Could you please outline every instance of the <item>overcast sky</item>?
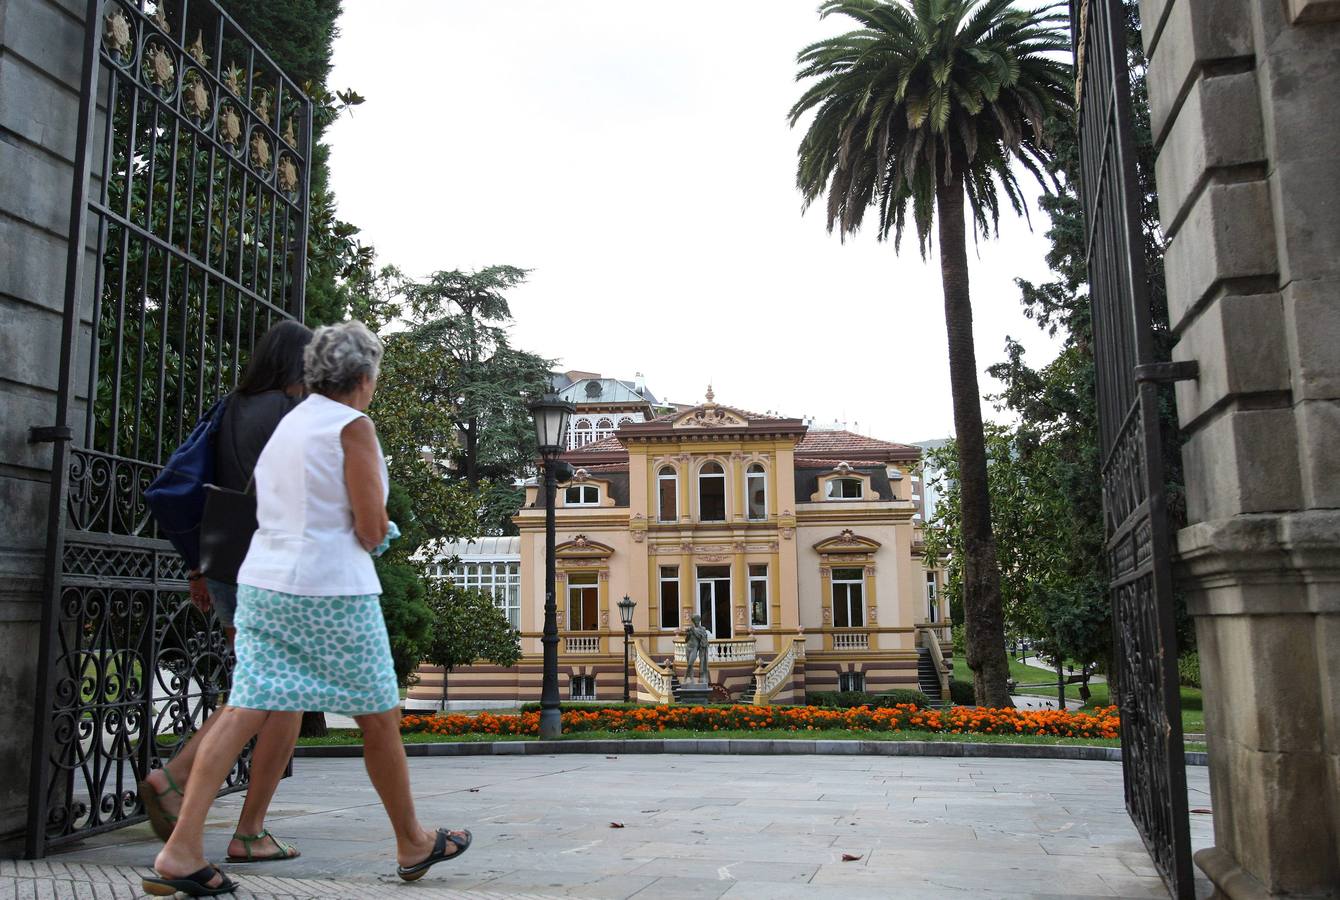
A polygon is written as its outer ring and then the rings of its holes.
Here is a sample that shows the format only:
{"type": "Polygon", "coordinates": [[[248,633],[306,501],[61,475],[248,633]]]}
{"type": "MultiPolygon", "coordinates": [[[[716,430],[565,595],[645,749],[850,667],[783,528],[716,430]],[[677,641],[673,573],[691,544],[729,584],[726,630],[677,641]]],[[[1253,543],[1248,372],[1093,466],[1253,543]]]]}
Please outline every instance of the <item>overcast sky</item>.
{"type": "MultiPolygon", "coordinates": [[[[952,422],[938,260],[921,261],[913,235],[899,253],[865,233],[843,243],[826,231],[821,208],[803,215],[794,182],[796,148],[802,132],[788,127],[786,113],[801,91],[794,81],[796,51],[846,23],[818,21],[816,0],[680,0],[675,4],[608,0],[345,0],[330,85],[357,89],[368,100],[331,128],[332,173],[341,216],[360,227],[383,261],[414,275],[506,263],[534,270],[512,299],[514,344],[572,367],[630,379],[639,371],[661,399],[699,402],[710,379],[720,403],[838,422],[887,440],[914,441],[951,434],[952,422]]],[[[1045,215],[1034,208],[1032,233],[1021,220],[1003,221],[1000,240],[981,244],[971,262],[978,362],[982,369],[1002,358],[1006,334],[1022,340],[1037,364],[1051,358],[1055,345],[1023,316],[1013,277],[1046,278],[1045,215]]]]}

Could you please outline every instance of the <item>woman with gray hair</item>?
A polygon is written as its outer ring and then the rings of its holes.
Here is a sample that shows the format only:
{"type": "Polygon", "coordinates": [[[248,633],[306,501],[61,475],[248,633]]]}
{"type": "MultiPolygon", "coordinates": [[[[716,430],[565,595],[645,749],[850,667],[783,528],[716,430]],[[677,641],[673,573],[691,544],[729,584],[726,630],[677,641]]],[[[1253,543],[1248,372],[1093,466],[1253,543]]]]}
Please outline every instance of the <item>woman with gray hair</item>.
{"type": "Polygon", "coordinates": [[[399,725],[399,692],[379,600],[381,588],[370,553],[384,548],[390,526],[386,511],[387,471],[373,424],[365,413],[374,393],[383,348],[379,339],[359,322],[318,328],[305,354],[304,378],[311,395],[282,420],[262,452],[254,472],[259,526],[238,576],[236,664],[229,702],[200,748],[174,831],[155,861],[156,876],[142,879],[146,892],[166,897],[179,890],[195,897],[231,893],[237,885],[205,860],[202,834],[207,811],[239,752],[271,715],[311,709],[353,715],[363,732],[365,766],[390,818],[397,842],[398,875],[406,881],[418,880],[433,864],[461,855],[471,844],[469,831],[425,831],[416,817],[399,725]]]}

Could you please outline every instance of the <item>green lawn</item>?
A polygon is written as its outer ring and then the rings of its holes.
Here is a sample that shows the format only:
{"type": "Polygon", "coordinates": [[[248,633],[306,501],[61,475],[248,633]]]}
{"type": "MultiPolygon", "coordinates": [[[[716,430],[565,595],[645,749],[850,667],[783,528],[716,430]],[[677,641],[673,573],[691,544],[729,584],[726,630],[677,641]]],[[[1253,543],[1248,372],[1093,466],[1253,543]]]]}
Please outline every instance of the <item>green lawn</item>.
{"type": "MultiPolygon", "coordinates": [[[[796,731],[759,729],[703,731],[684,729],[668,729],[655,732],[581,732],[563,735],[559,740],[718,739],[835,740],[920,741],[941,742],[1042,744],[1101,746],[1119,746],[1119,740],[1094,738],[1068,738],[1049,736],[1027,735],[937,733],[911,730],[896,732],[860,732],[845,730],[796,731]]],[[[452,736],[412,733],[403,736],[406,743],[441,743],[495,741],[532,741],[538,739],[530,736],[486,735],[475,734],[452,736]]],[[[362,743],[361,734],[355,729],[332,729],[326,738],[299,738],[298,746],[335,746],[358,745],[362,743]]]]}
{"type": "MultiPolygon", "coordinates": [[[[1045,681],[1051,682],[1052,687],[1029,687],[1019,690],[1020,694],[1055,699],[1055,671],[1027,666],[1010,657],[1009,662],[1011,677],[1020,684],[1034,684],[1045,681]]],[[[1184,686],[1180,690],[1184,733],[1204,733],[1204,723],[1202,690],[1184,686]]],[[[1104,683],[1090,682],[1091,697],[1087,707],[1112,705],[1108,684],[1104,683]]],[[[954,658],[954,679],[972,681],[965,659],[960,656],[954,658]]],[[[1072,699],[1079,699],[1079,685],[1067,685],[1066,696],[1072,699]]]]}

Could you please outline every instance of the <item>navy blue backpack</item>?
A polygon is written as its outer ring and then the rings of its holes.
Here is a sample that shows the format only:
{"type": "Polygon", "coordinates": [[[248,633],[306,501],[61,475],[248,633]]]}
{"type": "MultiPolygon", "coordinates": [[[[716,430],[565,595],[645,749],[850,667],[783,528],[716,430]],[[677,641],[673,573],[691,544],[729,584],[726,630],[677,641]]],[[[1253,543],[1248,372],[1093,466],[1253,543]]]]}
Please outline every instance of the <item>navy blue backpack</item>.
{"type": "Polygon", "coordinates": [[[206,485],[214,481],[215,461],[215,437],[227,407],[227,396],[214,404],[199,421],[186,439],[171,455],[164,468],[145,490],[146,503],[162,534],[184,559],[190,569],[198,569],[200,561],[200,530],[207,493],[206,485]]]}

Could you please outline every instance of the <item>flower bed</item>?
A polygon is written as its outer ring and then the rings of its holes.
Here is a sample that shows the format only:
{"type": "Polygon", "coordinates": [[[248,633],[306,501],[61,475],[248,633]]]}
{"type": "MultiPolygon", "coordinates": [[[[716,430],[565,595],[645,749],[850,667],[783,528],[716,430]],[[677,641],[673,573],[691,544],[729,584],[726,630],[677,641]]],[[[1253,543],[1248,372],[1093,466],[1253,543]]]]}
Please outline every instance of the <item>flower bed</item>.
{"type": "MultiPolygon", "coordinates": [[[[562,733],[601,732],[654,732],[680,728],[699,732],[765,730],[797,732],[831,730],[878,733],[883,732],[916,731],[961,734],[1019,734],[1087,738],[1118,738],[1119,720],[1116,707],[1105,707],[1083,712],[955,707],[949,710],[919,709],[909,703],[889,707],[841,709],[785,706],[771,707],[745,706],[661,706],[632,709],[569,710],[562,713],[562,733]]],[[[402,718],[402,732],[444,735],[478,734],[506,736],[538,734],[539,713],[527,711],[517,715],[407,715],[402,718]]]]}

